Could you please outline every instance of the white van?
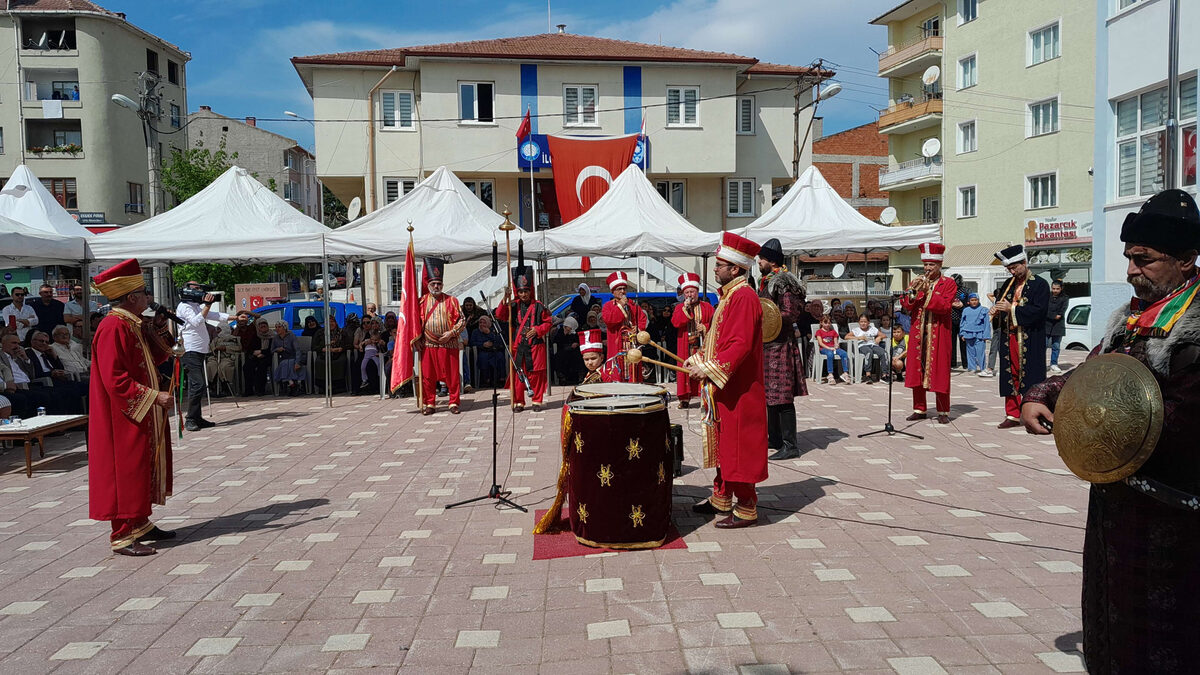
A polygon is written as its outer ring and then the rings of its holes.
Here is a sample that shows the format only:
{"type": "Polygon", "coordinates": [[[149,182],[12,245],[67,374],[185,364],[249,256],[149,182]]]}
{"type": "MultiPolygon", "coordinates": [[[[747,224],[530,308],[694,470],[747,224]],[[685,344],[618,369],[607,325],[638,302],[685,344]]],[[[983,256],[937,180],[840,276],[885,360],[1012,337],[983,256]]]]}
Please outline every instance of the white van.
{"type": "Polygon", "coordinates": [[[1061,346],[1066,349],[1078,349],[1089,351],[1096,345],[1091,337],[1090,322],[1090,314],[1091,308],[1090,297],[1069,298],[1067,313],[1065,319],[1065,333],[1061,346]]]}

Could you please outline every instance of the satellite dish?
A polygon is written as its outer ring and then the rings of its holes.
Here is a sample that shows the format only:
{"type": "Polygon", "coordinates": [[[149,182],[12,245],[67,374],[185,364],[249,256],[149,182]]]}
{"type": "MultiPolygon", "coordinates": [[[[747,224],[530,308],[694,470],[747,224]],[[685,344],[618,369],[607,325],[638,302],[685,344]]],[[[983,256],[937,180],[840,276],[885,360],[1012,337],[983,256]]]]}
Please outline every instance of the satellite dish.
{"type": "Polygon", "coordinates": [[[353,221],[360,215],[362,207],[362,202],[360,198],[356,196],[351,201],[347,208],[347,217],[348,221],[353,221]]]}
{"type": "Polygon", "coordinates": [[[845,271],[845,265],[842,263],[837,263],[833,268],[831,273],[834,278],[840,278],[844,275],[845,271]]]}
{"type": "Polygon", "coordinates": [[[941,149],[941,143],[939,139],[935,138],[928,139],[922,144],[921,151],[922,156],[926,158],[932,158],[938,155],[941,149]]]}
{"type": "Polygon", "coordinates": [[[931,86],[939,80],[941,74],[940,67],[936,65],[932,65],[925,70],[921,78],[922,83],[927,86],[931,86]]]}
{"type": "Polygon", "coordinates": [[[889,206],[882,210],[879,217],[879,220],[882,224],[889,225],[897,221],[897,210],[893,207],[889,206]]]}

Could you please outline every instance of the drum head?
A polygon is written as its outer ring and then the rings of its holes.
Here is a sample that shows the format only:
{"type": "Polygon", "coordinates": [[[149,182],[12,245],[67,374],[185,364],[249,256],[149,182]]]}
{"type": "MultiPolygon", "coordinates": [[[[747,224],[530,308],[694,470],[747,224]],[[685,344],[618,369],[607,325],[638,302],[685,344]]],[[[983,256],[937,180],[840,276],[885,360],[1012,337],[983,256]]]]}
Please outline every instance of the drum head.
{"type": "Polygon", "coordinates": [[[608,396],[584,399],[567,403],[571,414],[640,413],[661,410],[665,407],[661,398],[650,396],[608,396]]]}
{"type": "Polygon", "coordinates": [[[611,396],[660,396],[666,391],[660,386],[637,383],[604,382],[600,383],[584,384],[577,386],[575,390],[578,395],[584,397],[611,396]]]}

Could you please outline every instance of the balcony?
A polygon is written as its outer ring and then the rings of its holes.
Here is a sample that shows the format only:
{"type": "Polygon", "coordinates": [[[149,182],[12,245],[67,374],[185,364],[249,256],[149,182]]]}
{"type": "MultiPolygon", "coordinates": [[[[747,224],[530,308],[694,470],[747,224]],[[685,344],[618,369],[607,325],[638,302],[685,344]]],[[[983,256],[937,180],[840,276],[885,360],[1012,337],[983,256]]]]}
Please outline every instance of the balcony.
{"type": "Polygon", "coordinates": [[[932,65],[940,65],[942,58],[944,37],[938,35],[930,35],[900,46],[891,47],[878,57],[878,76],[883,77],[902,77],[921,72],[932,65]]]}
{"type": "Polygon", "coordinates": [[[937,184],[941,182],[943,174],[942,155],[927,159],[923,158],[905,162],[881,172],[879,176],[879,190],[888,191],[910,190],[937,184]]]}
{"type": "Polygon", "coordinates": [[[83,144],[80,120],[60,119],[47,120],[26,118],[26,151],[38,159],[84,159],[83,144]]]}
{"type": "Polygon", "coordinates": [[[915,100],[902,100],[889,108],[880,115],[878,122],[878,129],[880,133],[889,133],[902,134],[932,126],[940,125],[943,111],[943,102],[939,95],[919,102],[915,100]]]}

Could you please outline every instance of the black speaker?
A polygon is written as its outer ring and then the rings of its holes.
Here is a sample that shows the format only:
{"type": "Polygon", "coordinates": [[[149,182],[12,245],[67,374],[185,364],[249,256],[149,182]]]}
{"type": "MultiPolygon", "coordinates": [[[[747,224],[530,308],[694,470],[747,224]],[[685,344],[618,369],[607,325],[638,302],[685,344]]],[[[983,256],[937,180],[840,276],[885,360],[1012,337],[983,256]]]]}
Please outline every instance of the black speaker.
{"type": "Polygon", "coordinates": [[[680,477],[682,474],[682,465],[684,453],[683,444],[683,429],[682,425],[676,424],[670,424],[669,434],[670,442],[672,447],[674,458],[673,477],[680,477]]]}

